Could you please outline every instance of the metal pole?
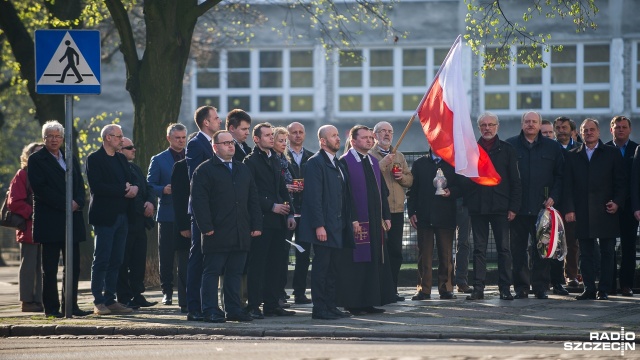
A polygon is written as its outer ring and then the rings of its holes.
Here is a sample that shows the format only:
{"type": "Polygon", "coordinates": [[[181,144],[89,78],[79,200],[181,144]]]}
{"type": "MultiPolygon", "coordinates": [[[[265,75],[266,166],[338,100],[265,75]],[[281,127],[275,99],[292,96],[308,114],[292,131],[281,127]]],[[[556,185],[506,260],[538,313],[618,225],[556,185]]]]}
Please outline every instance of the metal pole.
{"type": "Polygon", "coordinates": [[[66,178],[66,234],[64,283],[65,295],[65,318],[72,318],[74,302],[73,297],[73,265],[73,219],[72,215],[73,211],[72,207],[73,171],[73,164],[72,159],[73,155],[72,144],[72,138],[73,100],[72,95],[65,95],[65,148],[66,178]]]}

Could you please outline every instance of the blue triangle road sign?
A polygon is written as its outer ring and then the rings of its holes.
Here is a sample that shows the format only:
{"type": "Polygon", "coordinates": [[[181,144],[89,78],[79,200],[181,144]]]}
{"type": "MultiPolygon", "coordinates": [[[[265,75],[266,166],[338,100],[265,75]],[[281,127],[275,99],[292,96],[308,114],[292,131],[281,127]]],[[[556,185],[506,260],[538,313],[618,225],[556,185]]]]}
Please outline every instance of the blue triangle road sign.
{"type": "Polygon", "coordinates": [[[101,67],[100,32],[96,30],[59,30],[35,30],[35,37],[36,93],[41,94],[101,94],[101,67]]]}

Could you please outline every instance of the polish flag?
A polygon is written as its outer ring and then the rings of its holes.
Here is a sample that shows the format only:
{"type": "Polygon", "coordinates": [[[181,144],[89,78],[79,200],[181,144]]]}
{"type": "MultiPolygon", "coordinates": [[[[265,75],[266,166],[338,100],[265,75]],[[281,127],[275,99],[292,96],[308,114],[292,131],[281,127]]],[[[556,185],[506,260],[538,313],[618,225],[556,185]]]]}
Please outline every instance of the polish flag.
{"type": "Polygon", "coordinates": [[[462,78],[461,36],[459,35],[444,61],[430,89],[425,95],[416,111],[421,123],[424,133],[432,148],[433,152],[455,168],[456,173],[468,177],[473,181],[482,185],[494,186],[500,183],[501,178],[495,169],[487,153],[477,143],[473,130],[462,78]]]}

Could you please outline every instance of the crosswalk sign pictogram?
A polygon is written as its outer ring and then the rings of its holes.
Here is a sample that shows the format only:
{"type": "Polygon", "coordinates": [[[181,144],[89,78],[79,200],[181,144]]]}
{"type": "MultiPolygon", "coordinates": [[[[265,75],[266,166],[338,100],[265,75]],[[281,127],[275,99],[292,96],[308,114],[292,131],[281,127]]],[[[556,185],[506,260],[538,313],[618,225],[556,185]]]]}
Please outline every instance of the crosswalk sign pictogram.
{"type": "Polygon", "coordinates": [[[35,30],[35,37],[36,92],[40,94],[101,94],[100,34],[98,30],[35,30]]]}

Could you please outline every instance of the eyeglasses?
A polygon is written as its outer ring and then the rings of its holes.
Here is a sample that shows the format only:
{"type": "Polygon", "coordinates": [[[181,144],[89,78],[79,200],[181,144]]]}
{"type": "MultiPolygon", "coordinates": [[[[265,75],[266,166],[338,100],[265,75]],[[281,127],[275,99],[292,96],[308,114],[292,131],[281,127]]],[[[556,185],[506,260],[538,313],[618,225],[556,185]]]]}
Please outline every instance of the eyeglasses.
{"type": "Polygon", "coordinates": [[[135,146],[133,145],[129,145],[131,146],[125,146],[121,148],[124,150],[131,150],[135,149],[135,146]]]}
{"type": "Polygon", "coordinates": [[[379,129],[377,133],[389,134],[392,135],[394,133],[393,130],[381,129],[380,131],[379,129]]]}
{"type": "Polygon", "coordinates": [[[479,127],[482,128],[492,128],[497,126],[497,124],[495,123],[491,123],[487,124],[480,124],[479,127]]]}
{"type": "Polygon", "coordinates": [[[52,140],[56,139],[54,140],[59,140],[63,139],[63,136],[59,135],[48,135],[43,138],[47,139],[52,140]]]}
{"type": "Polygon", "coordinates": [[[123,137],[123,135],[108,134],[110,135],[108,136],[113,136],[119,138],[117,139],[122,139],[123,137]]]}
{"type": "Polygon", "coordinates": [[[234,141],[224,141],[222,142],[217,142],[214,144],[221,145],[219,144],[226,146],[230,146],[234,144],[234,141]]]}

